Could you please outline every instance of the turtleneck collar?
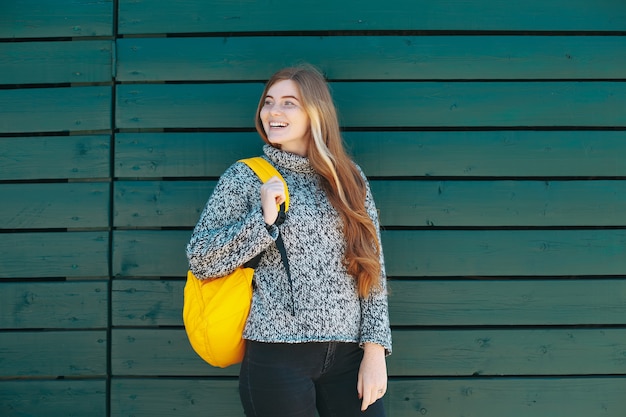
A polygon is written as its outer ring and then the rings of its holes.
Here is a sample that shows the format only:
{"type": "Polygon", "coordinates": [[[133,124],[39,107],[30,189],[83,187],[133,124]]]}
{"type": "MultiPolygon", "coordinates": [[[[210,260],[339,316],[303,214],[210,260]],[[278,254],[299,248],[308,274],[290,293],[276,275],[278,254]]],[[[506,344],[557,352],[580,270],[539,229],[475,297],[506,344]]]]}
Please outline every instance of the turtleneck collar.
{"type": "Polygon", "coordinates": [[[287,169],[293,171],[307,173],[313,173],[314,170],[310,163],[309,159],[305,157],[278,149],[266,144],[263,148],[265,155],[276,165],[287,169]]]}

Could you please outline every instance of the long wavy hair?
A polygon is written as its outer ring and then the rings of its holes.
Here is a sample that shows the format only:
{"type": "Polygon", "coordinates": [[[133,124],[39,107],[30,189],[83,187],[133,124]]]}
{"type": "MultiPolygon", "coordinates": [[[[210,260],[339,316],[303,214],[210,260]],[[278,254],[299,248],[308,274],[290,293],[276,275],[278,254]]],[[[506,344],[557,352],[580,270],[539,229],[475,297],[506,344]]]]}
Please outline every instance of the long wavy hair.
{"type": "Polygon", "coordinates": [[[315,67],[306,65],[281,69],[273,75],[267,83],[258,105],[255,122],[256,129],[265,142],[273,146],[268,139],[261,120],[260,115],[268,90],[278,81],[293,80],[299,88],[302,108],[308,115],[310,122],[310,139],[308,143],[307,156],[313,168],[322,178],[322,185],[331,203],[341,217],[346,241],[345,263],[348,273],[355,278],[359,296],[366,298],[374,288],[380,288],[381,267],[379,254],[380,250],[376,228],[365,208],[366,192],[366,184],[358,169],[344,149],[336,110],[325,78],[315,67]]]}

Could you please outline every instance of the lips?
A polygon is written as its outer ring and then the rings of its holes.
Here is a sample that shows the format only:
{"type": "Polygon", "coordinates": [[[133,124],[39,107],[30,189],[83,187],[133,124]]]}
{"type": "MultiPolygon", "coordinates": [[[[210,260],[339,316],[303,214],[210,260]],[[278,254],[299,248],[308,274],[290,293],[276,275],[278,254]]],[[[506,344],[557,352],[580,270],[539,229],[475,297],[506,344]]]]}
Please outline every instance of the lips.
{"type": "Polygon", "coordinates": [[[283,128],[288,126],[288,123],[282,122],[269,122],[270,129],[271,128],[283,128]]]}

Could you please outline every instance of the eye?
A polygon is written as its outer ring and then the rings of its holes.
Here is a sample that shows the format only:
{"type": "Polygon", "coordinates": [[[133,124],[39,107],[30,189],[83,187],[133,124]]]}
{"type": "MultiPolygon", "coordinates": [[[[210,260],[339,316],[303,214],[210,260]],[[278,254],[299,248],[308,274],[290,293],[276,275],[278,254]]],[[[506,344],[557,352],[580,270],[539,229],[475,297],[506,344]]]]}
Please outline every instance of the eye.
{"type": "Polygon", "coordinates": [[[284,108],[292,108],[296,107],[296,104],[293,102],[288,100],[284,102],[283,105],[284,108]]]}
{"type": "Polygon", "coordinates": [[[267,98],[264,102],[264,106],[272,106],[273,104],[272,100],[268,99],[267,98]]]}

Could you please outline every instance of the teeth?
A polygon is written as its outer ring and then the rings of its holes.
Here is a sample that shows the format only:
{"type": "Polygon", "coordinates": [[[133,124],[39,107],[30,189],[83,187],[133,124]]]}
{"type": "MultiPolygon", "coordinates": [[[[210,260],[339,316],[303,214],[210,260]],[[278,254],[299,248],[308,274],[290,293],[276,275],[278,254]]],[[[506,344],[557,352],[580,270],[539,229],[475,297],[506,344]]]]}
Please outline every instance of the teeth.
{"type": "Polygon", "coordinates": [[[286,127],[287,125],[287,123],[281,122],[271,122],[269,123],[270,127],[286,127]]]}

